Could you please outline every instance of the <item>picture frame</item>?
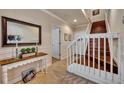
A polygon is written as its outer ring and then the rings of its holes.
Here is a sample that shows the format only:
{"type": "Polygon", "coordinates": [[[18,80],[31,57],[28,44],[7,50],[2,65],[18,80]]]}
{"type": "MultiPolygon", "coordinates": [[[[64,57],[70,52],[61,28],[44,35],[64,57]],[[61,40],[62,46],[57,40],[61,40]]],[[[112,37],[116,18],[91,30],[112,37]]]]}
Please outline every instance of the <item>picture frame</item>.
{"type": "Polygon", "coordinates": [[[69,34],[68,39],[70,42],[72,39],[72,38],[71,34],[69,34]]]}
{"type": "Polygon", "coordinates": [[[92,11],[92,15],[94,16],[100,14],[100,10],[98,9],[96,9],[92,11]]]}
{"type": "Polygon", "coordinates": [[[66,33],[64,33],[64,40],[67,41],[68,41],[68,34],[66,33]]]}
{"type": "Polygon", "coordinates": [[[72,38],[71,34],[65,33],[64,36],[64,40],[67,41],[71,41],[72,39],[72,38]]]}

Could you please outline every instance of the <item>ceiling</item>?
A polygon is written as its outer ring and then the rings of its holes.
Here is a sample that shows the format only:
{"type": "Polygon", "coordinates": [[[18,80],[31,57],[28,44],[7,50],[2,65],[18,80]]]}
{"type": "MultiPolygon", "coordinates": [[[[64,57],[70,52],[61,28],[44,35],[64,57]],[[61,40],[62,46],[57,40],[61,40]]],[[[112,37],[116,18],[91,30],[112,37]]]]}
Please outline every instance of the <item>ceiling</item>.
{"type": "Polygon", "coordinates": [[[88,22],[81,10],[82,9],[48,9],[46,10],[52,13],[58,17],[65,21],[71,25],[76,27],[77,26],[83,25],[84,24],[88,24],[88,22]],[[74,19],[78,20],[76,21],[78,22],[74,22],[74,19]]]}

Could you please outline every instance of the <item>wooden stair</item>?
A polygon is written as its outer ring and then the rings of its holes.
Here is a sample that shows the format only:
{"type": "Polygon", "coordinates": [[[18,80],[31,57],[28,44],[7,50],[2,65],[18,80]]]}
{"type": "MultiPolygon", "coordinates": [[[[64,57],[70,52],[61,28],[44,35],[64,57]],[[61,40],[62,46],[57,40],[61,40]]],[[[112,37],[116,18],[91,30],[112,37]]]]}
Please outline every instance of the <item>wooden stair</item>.
{"type": "MultiPolygon", "coordinates": [[[[92,25],[92,26],[90,34],[102,33],[106,33],[107,32],[105,24],[105,21],[101,21],[97,22],[94,22],[92,25]]],[[[101,38],[100,41],[100,69],[103,70],[104,70],[104,39],[101,38]]],[[[110,71],[110,51],[109,46],[108,39],[106,39],[106,69],[109,73],[110,71]]],[[[95,53],[95,68],[98,69],[98,50],[99,52],[98,47],[98,39],[95,39],[95,51],[94,49],[95,53]]],[[[90,39],[89,41],[90,45],[89,49],[90,47],[90,63],[89,61],[90,67],[93,67],[93,39],[90,39]]],[[[117,74],[118,72],[118,68],[116,63],[113,58],[113,73],[117,74]]],[[[86,57],[85,55],[86,62],[85,63],[87,67],[88,65],[88,48],[87,46],[86,55],[85,53],[86,57]]],[[[83,60],[84,58],[82,55],[82,60],[81,64],[84,64],[83,60]]],[[[78,64],[80,61],[78,56],[78,58],[78,64]]]]}

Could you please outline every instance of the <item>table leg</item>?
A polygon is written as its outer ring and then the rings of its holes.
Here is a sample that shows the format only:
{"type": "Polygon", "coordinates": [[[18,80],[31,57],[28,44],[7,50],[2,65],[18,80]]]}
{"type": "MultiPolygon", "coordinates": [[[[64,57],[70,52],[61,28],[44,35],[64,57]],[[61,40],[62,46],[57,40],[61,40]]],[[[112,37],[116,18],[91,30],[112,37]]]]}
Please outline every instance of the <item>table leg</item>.
{"type": "Polygon", "coordinates": [[[44,59],[45,67],[45,72],[47,75],[47,58],[44,59]]]}
{"type": "Polygon", "coordinates": [[[44,63],[42,59],[41,66],[42,73],[44,73],[44,63]]]}
{"type": "Polygon", "coordinates": [[[8,84],[8,76],[7,69],[3,69],[2,81],[4,84],[8,84]]]}

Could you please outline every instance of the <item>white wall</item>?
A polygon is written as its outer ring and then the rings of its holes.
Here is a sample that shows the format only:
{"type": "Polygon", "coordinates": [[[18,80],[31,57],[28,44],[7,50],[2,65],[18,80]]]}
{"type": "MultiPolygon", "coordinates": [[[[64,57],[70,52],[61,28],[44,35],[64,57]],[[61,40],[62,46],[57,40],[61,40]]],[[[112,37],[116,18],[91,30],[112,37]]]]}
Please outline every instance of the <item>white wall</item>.
{"type": "Polygon", "coordinates": [[[85,25],[75,28],[74,33],[74,39],[78,38],[80,36],[86,32],[87,25],[85,25]]]}
{"type": "MultiPolygon", "coordinates": [[[[0,16],[5,16],[8,17],[20,20],[27,22],[28,22],[40,25],[42,26],[42,44],[43,45],[39,46],[39,50],[44,52],[48,53],[50,57],[50,62],[51,60],[51,31],[53,27],[53,26],[57,25],[55,26],[61,26],[65,25],[67,29],[63,29],[63,26],[61,31],[64,32],[69,32],[68,29],[70,29],[70,33],[72,33],[72,29],[69,26],[54,18],[40,10],[34,10],[30,9],[29,11],[28,9],[26,10],[21,9],[23,10],[7,10],[1,9],[0,12],[0,16]]],[[[5,47],[7,48],[0,47],[0,52],[1,50],[0,55],[4,55],[2,56],[0,56],[0,60],[1,59],[9,57],[11,57],[15,54],[11,53],[16,51],[13,50],[15,50],[14,47],[5,47]]],[[[1,47],[1,38],[0,38],[0,45],[1,47]]],[[[0,29],[1,27],[1,21],[0,22],[0,29]]],[[[1,33],[0,35],[0,36],[1,37],[1,33]]],[[[1,32],[1,28],[0,31],[1,32]]],[[[66,44],[68,44],[67,42],[66,44]]],[[[1,17],[0,18],[1,20],[1,17]]],[[[63,43],[63,40],[62,41],[63,43]]]]}
{"type": "Polygon", "coordinates": [[[65,59],[67,54],[67,46],[72,42],[70,41],[65,41],[64,39],[64,35],[65,33],[70,34],[71,34],[73,40],[73,29],[69,27],[66,25],[62,25],[61,27],[60,25],[61,37],[61,59],[65,59]]]}
{"type": "Polygon", "coordinates": [[[121,36],[121,52],[123,56],[124,54],[124,47],[123,49],[124,45],[124,30],[123,32],[124,28],[124,23],[123,25],[122,21],[124,14],[124,10],[114,9],[112,9],[109,16],[109,23],[111,28],[111,32],[119,32],[121,36]]]}

